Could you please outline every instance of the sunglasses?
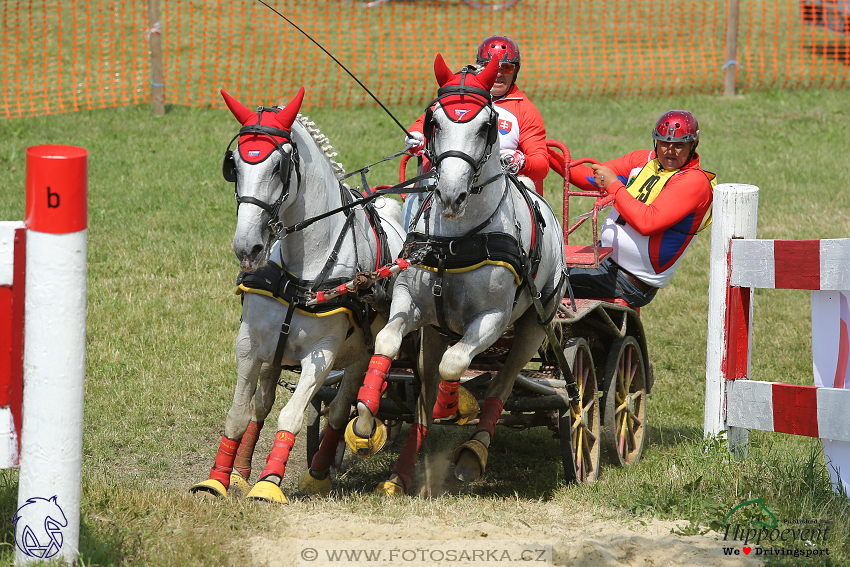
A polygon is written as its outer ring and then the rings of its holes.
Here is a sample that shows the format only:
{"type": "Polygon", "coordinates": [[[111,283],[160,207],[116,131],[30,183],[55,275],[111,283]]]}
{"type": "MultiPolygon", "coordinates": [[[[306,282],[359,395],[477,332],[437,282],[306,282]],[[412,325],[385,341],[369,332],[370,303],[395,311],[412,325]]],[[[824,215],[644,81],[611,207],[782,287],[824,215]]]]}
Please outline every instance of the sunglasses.
{"type": "MultiPolygon", "coordinates": [[[[500,63],[499,72],[504,75],[513,74],[517,67],[515,64],[506,62],[504,63],[500,63]]],[[[487,61],[480,61],[479,59],[478,64],[485,65],[487,64],[487,61]]]]}

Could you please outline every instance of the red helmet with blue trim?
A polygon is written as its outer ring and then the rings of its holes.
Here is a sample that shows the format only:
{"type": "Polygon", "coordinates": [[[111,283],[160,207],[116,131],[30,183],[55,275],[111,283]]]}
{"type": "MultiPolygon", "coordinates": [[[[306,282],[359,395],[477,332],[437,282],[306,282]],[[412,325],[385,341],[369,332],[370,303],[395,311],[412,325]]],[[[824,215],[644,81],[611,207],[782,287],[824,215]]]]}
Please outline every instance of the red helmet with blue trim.
{"type": "Polygon", "coordinates": [[[507,36],[491,36],[487,38],[479,45],[476,58],[476,62],[480,64],[486,64],[495,55],[501,63],[509,63],[514,65],[518,68],[520,65],[520,54],[518,46],[515,41],[508,37],[507,36]]]}

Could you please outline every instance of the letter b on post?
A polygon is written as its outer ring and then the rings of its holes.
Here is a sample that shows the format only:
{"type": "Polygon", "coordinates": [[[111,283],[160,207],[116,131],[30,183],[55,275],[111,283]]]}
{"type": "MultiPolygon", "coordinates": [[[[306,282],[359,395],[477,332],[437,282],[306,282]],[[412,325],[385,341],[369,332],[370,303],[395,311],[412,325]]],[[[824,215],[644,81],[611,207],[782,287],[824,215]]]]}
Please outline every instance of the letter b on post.
{"type": "Polygon", "coordinates": [[[28,229],[41,233],[64,234],[79,232],[87,228],[87,150],[74,146],[50,145],[27,147],[26,178],[26,210],[25,221],[28,229]]]}
{"type": "Polygon", "coordinates": [[[60,198],[58,193],[51,192],[51,189],[48,185],[47,190],[47,208],[58,208],[60,204],[60,198]]]}

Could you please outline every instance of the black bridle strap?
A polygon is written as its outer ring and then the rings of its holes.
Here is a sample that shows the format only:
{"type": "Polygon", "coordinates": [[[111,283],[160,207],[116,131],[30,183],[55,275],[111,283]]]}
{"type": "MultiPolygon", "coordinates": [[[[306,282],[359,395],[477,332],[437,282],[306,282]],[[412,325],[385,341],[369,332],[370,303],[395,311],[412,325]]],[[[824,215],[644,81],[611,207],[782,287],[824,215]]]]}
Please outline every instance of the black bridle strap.
{"type": "Polygon", "coordinates": [[[435,168],[446,158],[453,157],[459,158],[465,161],[476,171],[479,165],[473,157],[466,153],[458,150],[450,150],[435,156],[431,166],[435,168]]]}
{"type": "Polygon", "coordinates": [[[273,216],[275,215],[275,211],[274,206],[266,203],[255,198],[249,196],[245,197],[237,195],[236,198],[238,205],[245,203],[254,205],[266,211],[273,216]]]}
{"type": "Polygon", "coordinates": [[[411,193],[422,193],[429,190],[428,186],[409,188],[408,186],[417,182],[434,177],[433,171],[417,176],[398,184],[347,204],[321,214],[293,225],[284,228],[283,232],[288,235],[303,229],[318,221],[338,213],[347,211],[355,207],[369,202],[380,196],[392,194],[411,193]]]}

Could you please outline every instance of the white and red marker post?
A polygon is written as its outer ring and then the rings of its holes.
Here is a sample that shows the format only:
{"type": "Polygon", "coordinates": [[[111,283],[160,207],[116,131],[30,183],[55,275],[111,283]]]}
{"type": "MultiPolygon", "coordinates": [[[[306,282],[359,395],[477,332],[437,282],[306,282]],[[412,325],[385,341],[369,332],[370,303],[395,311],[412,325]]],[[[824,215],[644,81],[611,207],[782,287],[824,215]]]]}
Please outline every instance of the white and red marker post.
{"type": "Polygon", "coordinates": [[[715,188],[711,253],[704,432],[708,435],[726,434],[731,449],[746,455],[747,433],[749,429],[815,437],[822,439],[829,473],[836,491],[846,493],[850,487],[850,387],[850,238],[811,240],[772,240],[755,238],[758,188],[744,185],[720,185],[715,188]],[[753,289],[798,289],[811,291],[814,386],[755,381],[750,379],[752,339],[753,289]]]}
{"type": "MultiPolygon", "coordinates": [[[[65,518],[53,518],[62,536],[51,535],[52,548],[38,550],[16,545],[16,564],[23,564],[46,558],[59,558],[68,563],[76,563],[79,550],[83,417],[85,376],[86,318],[87,208],[87,151],[79,147],[59,145],[43,145],[28,148],[26,166],[26,272],[24,318],[24,382],[18,505],[19,515],[28,503],[51,499],[60,508],[65,518]]],[[[16,530],[24,527],[19,520],[16,530]]]]}

